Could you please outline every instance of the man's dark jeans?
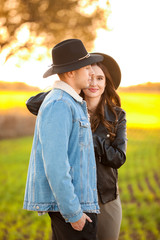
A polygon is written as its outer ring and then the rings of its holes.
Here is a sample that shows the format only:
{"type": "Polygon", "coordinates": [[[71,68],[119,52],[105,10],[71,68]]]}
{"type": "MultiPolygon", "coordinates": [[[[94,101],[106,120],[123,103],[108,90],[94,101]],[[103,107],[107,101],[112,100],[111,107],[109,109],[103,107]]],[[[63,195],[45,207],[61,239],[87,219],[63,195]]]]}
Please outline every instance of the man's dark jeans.
{"type": "Polygon", "coordinates": [[[52,240],[97,240],[97,214],[95,213],[85,213],[92,219],[92,223],[91,223],[86,220],[85,226],[84,227],[82,231],[77,231],[73,229],[70,223],[66,223],[64,219],[60,213],[58,212],[49,212],[49,215],[51,219],[52,235],[52,240]]]}

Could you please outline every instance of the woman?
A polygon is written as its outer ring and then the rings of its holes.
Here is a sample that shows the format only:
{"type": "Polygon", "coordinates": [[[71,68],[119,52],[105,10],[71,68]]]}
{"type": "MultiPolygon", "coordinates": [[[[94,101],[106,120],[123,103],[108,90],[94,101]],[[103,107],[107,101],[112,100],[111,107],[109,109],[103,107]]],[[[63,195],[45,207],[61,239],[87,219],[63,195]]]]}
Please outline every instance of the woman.
{"type": "MultiPolygon", "coordinates": [[[[125,111],[120,108],[121,105],[119,97],[115,90],[118,88],[121,78],[121,73],[118,65],[115,60],[106,54],[97,53],[103,55],[104,59],[101,63],[94,64],[92,67],[95,73],[92,78],[90,83],[89,88],[83,90],[81,95],[87,103],[93,136],[97,169],[97,185],[99,197],[99,203],[101,212],[98,216],[98,240],[118,240],[122,216],[122,211],[118,188],[118,173],[117,169],[123,165],[126,159],[126,145],[127,141],[126,136],[126,124],[125,111]]],[[[41,93],[29,99],[27,103],[27,107],[33,114],[37,114],[40,106],[44,98],[48,93],[41,93]]]]}

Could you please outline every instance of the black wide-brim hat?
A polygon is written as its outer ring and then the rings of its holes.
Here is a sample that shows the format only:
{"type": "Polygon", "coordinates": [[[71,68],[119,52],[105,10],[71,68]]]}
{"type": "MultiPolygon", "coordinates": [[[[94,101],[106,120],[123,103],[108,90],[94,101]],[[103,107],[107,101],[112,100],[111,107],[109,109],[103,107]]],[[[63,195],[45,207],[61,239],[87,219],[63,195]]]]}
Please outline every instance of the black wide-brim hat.
{"type": "Polygon", "coordinates": [[[100,62],[103,60],[103,56],[98,54],[89,54],[83,44],[81,40],[77,39],[69,39],[64,41],[63,41],[56,45],[52,50],[52,62],[53,62],[50,68],[44,73],[43,77],[45,78],[50,76],[54,74],[59,74],[79,69],[85,66],[94,64],[95,63],[100,62]]]}
{"type": "Polygon", "coordinates": [[[97,53],[92,53],[93,56],[94,54],[97,55],[97,54],[103,56],[103,61],[100,62],[108,69],[108,70],[111,76],[115,89],[117,89],[119,87],[121,80],[121,71],[119,66],[117,62],[110,56],[103,53],[101,53],[95,52],[97,53]]]}

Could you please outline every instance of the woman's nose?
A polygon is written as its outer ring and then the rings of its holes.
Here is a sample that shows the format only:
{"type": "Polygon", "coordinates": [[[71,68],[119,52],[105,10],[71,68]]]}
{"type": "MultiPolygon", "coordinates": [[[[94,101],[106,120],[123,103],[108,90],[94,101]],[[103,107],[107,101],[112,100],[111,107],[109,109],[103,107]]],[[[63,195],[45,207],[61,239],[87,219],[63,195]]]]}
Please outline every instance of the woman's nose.
{"type": "Polygon", "coordinates": [[[95,75],[92,75],[92,76],[91,80],[90,85],[95,86],[96,84],[96,80],[95,75]]]}
{"type": "Polygon", "coordinates": [[[95,73],[91,65],[90,71],[90,75],[93,76],[95,73]]]}

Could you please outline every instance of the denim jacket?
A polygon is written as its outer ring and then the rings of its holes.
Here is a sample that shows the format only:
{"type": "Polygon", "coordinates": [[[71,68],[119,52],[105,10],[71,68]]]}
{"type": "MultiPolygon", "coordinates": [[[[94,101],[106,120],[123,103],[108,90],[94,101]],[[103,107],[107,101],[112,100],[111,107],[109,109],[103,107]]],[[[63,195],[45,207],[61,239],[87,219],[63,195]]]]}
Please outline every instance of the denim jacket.
{"type": "Polygon", "coordinates": [[[88,118],[86,103],[69,85],[61,81],[56,81],[54,88],[46,97],[41,106],[37,117],[32,148],[29,165],[26,186],[24,202],[24,209],[35,211],[43,211],[47,212],[52,211],[59,211],[67,222],[74,222],[80,219],[84,211],[85,212],[90,212],[99,213],[99,209],[97,195],[96,180],[96,167],[92,135],[88,118]]]}

